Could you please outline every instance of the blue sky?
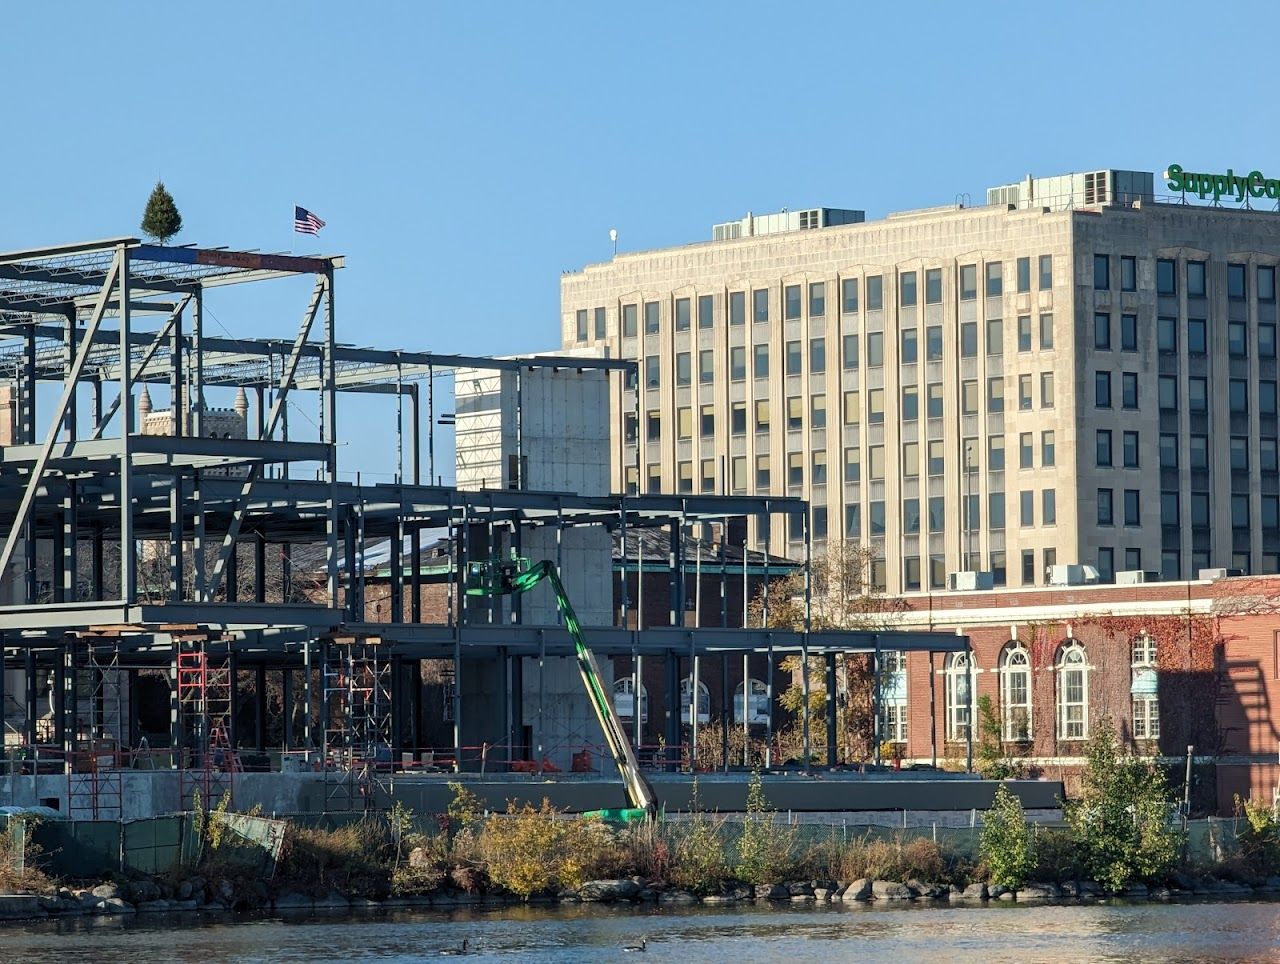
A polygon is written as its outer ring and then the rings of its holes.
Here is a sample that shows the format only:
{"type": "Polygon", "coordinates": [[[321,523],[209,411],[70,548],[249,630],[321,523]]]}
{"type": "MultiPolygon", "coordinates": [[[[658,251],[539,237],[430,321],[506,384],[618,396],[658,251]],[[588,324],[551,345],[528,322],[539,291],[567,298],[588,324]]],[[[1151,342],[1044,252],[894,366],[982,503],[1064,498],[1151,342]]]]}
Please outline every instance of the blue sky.
{"type": "MultiPolygon", "coordinates": [[[[170,187],[187,222],[180,243],[346,253],[349,263],[338,284],[341,341],[478,354],[543,350],[558,343],[558,279],[561,271],[608,257],[611,226],[623,251],[704,239],[715,221],[786,207],[825,205],[864,208],[869,215],[943,203],[1022,176],[1112,166],[1158,171],[1174,160],[1193,170],[1280,170],[1280,136],[1272,107],[1273,7],[1262,5],[1107,4],[604,3],[290,3],[19,3],[4,7],[0,80],[9,99],[0,167],[0,250],[134,232],[157,175],[170,187]],[[315,209],[329,224],[316,243],[290,233],[293,202],[315,209]]],[[[287,286],[215,309],[217,324],[235,334],[292,335],[306,295],[287,286]]],[[[343,462],[381,472],[387,446],[355,439],[343,462]]],[[[359,404],[353,418],[389,410],[359,404]]]]}

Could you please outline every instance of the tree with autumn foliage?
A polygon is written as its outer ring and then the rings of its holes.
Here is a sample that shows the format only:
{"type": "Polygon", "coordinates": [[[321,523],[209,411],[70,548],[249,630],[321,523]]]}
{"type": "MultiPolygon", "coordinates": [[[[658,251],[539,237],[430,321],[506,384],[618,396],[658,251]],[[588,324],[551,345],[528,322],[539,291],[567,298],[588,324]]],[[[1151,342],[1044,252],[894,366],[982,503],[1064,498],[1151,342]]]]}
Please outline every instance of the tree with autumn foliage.
{"type": "MultiPolygon", "coordinates": [[[[850,542],[834,540],[811,562],[809,580],[809,628],[814,631],[833,630],[870,631],[888,629],[894,615],[907,608],[901,599],[887,596],[871,582],[872,549],[850,542]]],[[[874,677],[870,654],[838,654],[837,659],[837,726],[841,741],[840,756],[847,762],[869,760],[874,754],[874,677]]],[[[805,629],[805,572],[798,570],[763,587],[750,603],[750,625],[801,631],[805,629]]],[[[824,657],[812,656],[809,660],[808,697],[811,745],[814,750],[825,748],[828,699],[824,657]]],[[[795,716],[797,723],[803,718],[805,691],[801,656],[787,656],[780,667],[792,675],[792,683],[779,695],[779,704],[795,716]]]]}

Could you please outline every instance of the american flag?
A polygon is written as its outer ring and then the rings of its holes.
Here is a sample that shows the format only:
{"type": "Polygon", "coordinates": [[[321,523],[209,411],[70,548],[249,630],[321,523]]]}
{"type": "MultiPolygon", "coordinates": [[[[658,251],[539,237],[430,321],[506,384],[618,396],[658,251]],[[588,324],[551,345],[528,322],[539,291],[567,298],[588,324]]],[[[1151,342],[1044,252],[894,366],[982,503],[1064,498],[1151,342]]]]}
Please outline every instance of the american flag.
{"type": "Polygon", "coordinates": [[[295,206],[294,230],[298,233],[317,235],[320,229],[324,227],[326,223],[315,214],[299,206],[295,206]]]}

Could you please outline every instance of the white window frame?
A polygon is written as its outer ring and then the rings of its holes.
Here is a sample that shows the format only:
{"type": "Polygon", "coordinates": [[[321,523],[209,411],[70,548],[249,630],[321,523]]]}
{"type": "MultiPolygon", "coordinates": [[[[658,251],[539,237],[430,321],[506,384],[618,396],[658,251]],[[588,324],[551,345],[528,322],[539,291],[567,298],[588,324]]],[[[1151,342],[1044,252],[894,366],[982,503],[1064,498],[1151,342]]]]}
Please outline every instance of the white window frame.
{"type": "MultiPolygon", "coordinates": [[[[755,678],[750,678],[750,714],[749,725],[767,725],[770,718],[769,709],[768,688],[764,682],[755,678]]],[[[734,697],[734,723],[738,726],[743,725],[743,697],[744,687],[741,683],[735,688],[734,697]]],[[[687,716],[687,705],[685,710],[687,716]]]]}
{"type": "Polygon", "coordinates": [[[1087,739],[1089,734],[1089,678],[1092,667],[1088,665],[1087,651],[1076,639],[1067,639],[1060,649],[1055,667],[1057,674],[1057,738],[1061,741],[1082,741],[1087,739]],[[1071,683],[1070,677],[1079,674],[1080,699],[1068,701],[1068,688],[1071,683]]]}
{"type": "Polygon", "coordinates": [[[966,742],[970,737],[973,712],[973,677],[975,668],[972,654],[968,652],[955,652],[947,656],[944,672],[945,682],[946,741],[951,742],[966,742]]]}
{"type": "Polygon", "coordinates": [[[1002,650],[999,673],[1003,739],[1009,742],[1026,742],[1031,740],[1033,735],[1032,718],[1033,691],[1030,653],[1020,642],[1013,640],[1002,650]],[[1014,685],[1015,677],[1023,677],[1024,698],[1020,700],[1015,699],[1014,685]]]}
{"type": "MultiPolygon", "coordinates": [[[[698,683],[698,696],[697,719],[699,725],[710,723],[710,696],[707,684],[700,679],[698,683]]],[[[681,680],[680,688],[681,724],[690,725],[690,690],[692,677],[688,676],[681,680]]]]}
{"type": "MultiPolygon", "coordinates": [[[[632,700],[633,678],[628,675],[615,680],[613,687],[614,708],[619,719],[634,721],[634,701],[632,700]]],[[[641,724],[648,724],[648,699],[647,688],[641,682],[640,693],[641,724]]]]}
{"type": "MultiPolygon", "coordinates": [[[[1133,738],[1140,740],[1158,740],[1160,736],[1160,724],[1158,695],[1136,695],[1131,693],[1133,738]]],[[[1142,673],[1157,674],[1157,649],[1155,641],[1147,634],[1143,633],[1134,638],[1132,645],[1132,681],[1136,683],[1138,675],[1142,673]]]]}

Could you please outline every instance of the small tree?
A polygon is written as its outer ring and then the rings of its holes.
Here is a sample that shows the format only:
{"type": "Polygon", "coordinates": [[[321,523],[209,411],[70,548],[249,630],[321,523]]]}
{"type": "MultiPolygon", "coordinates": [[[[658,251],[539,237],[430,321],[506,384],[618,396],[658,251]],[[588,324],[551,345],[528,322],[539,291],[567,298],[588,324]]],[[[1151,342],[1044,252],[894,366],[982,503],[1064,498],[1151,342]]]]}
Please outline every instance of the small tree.
{"type": "Polygon", "coordinates": [[[1065,804],[1065,817],[1085,866],[1096,880],[1114,892],[1135,881],[1157,879],[1167,874],[1177,863],[1183,835],[1169,820],[1172,805],[1165,776],[1151,761],[1132,755],[1121,755],[1115,732],[1109,720],[1100,721],[1087,749],[1087,765],[1079,797],[1065,804]]]}
{"type": "Polygon", "coordinates": [[[1019,798],[1003,784],[997,788],[991,808],[986,812],[980,838],[981,855],[991,870],[991,883],[1014,890],[1022,886],[1035,863],[1033,830],[1027,823],[1019,798]]]}
{"type": "Polygon", "coordinates": [[[182,229],[182,218],[171,195],[165,187],[162,181],[158,181],[148,200],[141,223],[142,232],[164,245],[182,229]]]}

